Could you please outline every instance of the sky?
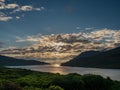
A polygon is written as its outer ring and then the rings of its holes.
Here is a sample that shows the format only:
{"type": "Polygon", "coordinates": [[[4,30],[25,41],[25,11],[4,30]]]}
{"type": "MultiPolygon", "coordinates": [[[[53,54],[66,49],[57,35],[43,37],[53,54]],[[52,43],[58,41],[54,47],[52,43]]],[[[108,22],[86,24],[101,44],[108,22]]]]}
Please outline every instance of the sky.
{"type": "Polygon", "coordinates": [[[17,43],[16,40],[25,37],[32,35],[42,34],[45,35],[53,34],[68,33],[77,33],[81,31],[86,31],[92,29],[96,30],[105,28],[113,30],[120,30],[120,0],[0,0],[0,48],[4,47],[21,46],[29,45],[32,42],[22,43],[17,43]]]}

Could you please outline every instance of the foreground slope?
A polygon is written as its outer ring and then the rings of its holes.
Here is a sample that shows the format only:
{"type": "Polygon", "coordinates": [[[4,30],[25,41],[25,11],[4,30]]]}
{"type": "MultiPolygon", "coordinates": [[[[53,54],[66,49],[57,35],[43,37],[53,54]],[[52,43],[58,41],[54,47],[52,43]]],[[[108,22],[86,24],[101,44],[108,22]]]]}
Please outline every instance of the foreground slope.
{"type": "Polygon", "coordinates": [[[89,67],[104,68],[113,68],[120,69],[120,47],[117,47],[117,48],[103,52],[99,52],[93,51],[85,52],[79,55],[68,62],[62,64],[63,66],[67,66],[82,67],[89,67]]]}
{"type": "Polygon", "coordinates": [[[16,69],[4,68],[0,68],[0,90],[120,90],[120,81],[114,81],[109,78],[110,77],[104,78],[102,76],[98,75],[84,74],[86,75],[72,74],[64,75],[48,73],[32,71],[23,69],[16,69]]]}
{"type": "Polygon", "coordinates": [[[16,59],[11,57],[3,56],[0,55],[0,66],[15,66],[28,65],[43,65],[48,63],[46,63],[33,60],[28,60],[20,59],[16,59]]]}

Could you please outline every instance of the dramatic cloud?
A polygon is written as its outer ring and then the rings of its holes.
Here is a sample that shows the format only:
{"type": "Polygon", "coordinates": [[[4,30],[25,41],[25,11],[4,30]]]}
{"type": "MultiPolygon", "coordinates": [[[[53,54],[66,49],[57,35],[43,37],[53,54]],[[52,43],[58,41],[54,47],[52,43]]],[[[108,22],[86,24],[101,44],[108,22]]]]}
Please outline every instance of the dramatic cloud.
{"type": "Polygon", "coordinates": [[[42,36],[41,34],[36,35],[28,36],[25,38],[16,37],[18,43],[19,42],[23,42],[27,41],[34,42],[34,41],[36,42],[42,40],[40,41],[45,41],[49,40],[47,41],[60,42],[71,43],[76,42],[89,41],[93,41],[91,42],[96,41],[97,41],[101,42],[106,41],[106,42],[112,40],[110,41],[115,40],[113,41],[119,40],[120,36],[120,31],[118,30],[113,30],[105,29],[101,29],[103,30],[92,31],[88,33],[81,32],[79,33],[63,34],[54,34],[42,36]]]}
{"type": "Polygon", "coordinates": [[[21,9],[23,11],[30,11],[34,8],[31,6],[22,6],[21,9]]]}
{"type": "Polygon", "coordinates": [[[0,12],[0,17],[0,21],[8,21],[12,19],[13,19],[13,17],[5,15],[6,14],[1,14],[3,12],[0,12]]]}
{"type": "Polygon", "coordinates": [[[1,0],[0,3],[0,9],[4,9],[5,5],[4,1],[1,0]]]}
{"type": "Polygon", "coordinates": [[[34,6],[24,5],[26,6],[22,6],[12,11],[14,12],[11,13],[14,13],[22,11],[26,12],[27,11],[40,11],[44,10],[44,7],[36,8],[32,7],[34,6]]]}
{"type": "Polygon", "coordinates": [[[5,0],[0,0],[0,2],[5,2],[5,0]]]}
{"type": "Polygon", "coordinates": [[[43,36],[40,34],[36,35],[29,36],[22,38],[18,36],[14,37],[17,39],[16,42],[40,42],[41,38],[39,38],[43,36]]]}
{"type": "Polygon", "coordinates": [[[0,12],[0,21],[8,21],[12,19],[14,17],[8,16],[2,12],[0,12]]]}
{"type": "Polygon", "coordinates": [[[16,16],[16,19],[20,19],[20,17],[18,16],[16,16]]]}
{"type": "Polygon", "coordinates": [[[0,17],[0,21],[7,21],[12,19],[14,17],[8,17],[10,16],[7,17],[3,16],[5,17],[0,17]]]}
{"type": "Polygon", "coordinates": [[[41,34],[24,37],[20,37],[16,36],[16,43],[22,44],[23,43],[27,45],[23,48],[12,49],[6,50],[1,53],[6,54],[13,54],[13,56],[21,57],[39,58],[68,58],[72,57],[72,58],[78,54],[79,54],[86,51],[95,50],[99,51],[102,50],[107,50],[120,46],[120,30],[116,30],[103,29],[101,30],[94,31],[93,29],[91,32],[83,32],[83,31],[78,33],[62,34],[57,34],[45,35],[41,35],[41,34]],[[31,43],[31,45],[28,46],[28,43],[31,43]]]}
{"type": "Polygon", "coordinates": [[[13,9],[19,7],[19,5],[17,4],[7,4],[4,9],[13,9]]]}
{"type": "Polygon", "coordinates": [[[93,31],[92,31],[88,33],[83,33],[85,32],[66,34],[58,34],[44,35],[40,35],[42,34],[36,35],[28,36],[24,38],[18,37],[16,37],[16,42],[22,43],[23,42],[33,42],[38,43],[42,45],[42,44],[48,46],[53,45],[51,46],[58,45],[60,44],[58,43],[66,44],[72,46],[76,44],[81,46],[81,45],[83,46],[87,44],[93,45],[94,43],[94,45],[103,47],[103,45],[106,45],[106,48],[108,48],[108,46],[113,47],[117,46],[115,45],[120,45],[120,31],[118,30],[113,30],[105,29],[101,29],[103,30],[93,31]]]}
{"type": "Polygon", "coordinates": [[[17,49],[17,47],[15,46],[10,46],[6,49],[17,49]]]}
{"type": "Polygon", "coordinates": [[[22,12],[35,11],[40,11],[44,10],[44,7],[34,7],[30,5],[20,5],[16,3],[12,3],[6,4],[6,1],[4,0],[0,0],[0,10],[2,10],[0,13],[0,21],[6,21],[10,20],[14,18],[19,19],[23,16],[19,15],[19,17],[17,16],[13,17],[12,14],[16,14],[18,12],[22,12]],[[5,14],[2,14],[3,12],[3,10],[5,14]],[[6,12],[7,13],[5,13],[5,12],[6,12]]]}

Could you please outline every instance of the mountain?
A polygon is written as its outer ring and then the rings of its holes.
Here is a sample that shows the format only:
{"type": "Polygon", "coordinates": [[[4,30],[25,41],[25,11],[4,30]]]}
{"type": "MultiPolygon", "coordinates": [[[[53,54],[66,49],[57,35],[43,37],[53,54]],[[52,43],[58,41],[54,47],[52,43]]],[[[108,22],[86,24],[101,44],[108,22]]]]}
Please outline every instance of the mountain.
{"type": "Polygon", "coordinates": [[[16,59],[11,57],[1,56],[0,54],[0,66],[16,66],[29,65],[43,65],[48,63],[46,63],[33,60],[28,60],[20,59],[16,59]]]}
{"type": "Polygon", "coordinates": [[[97,51],[92,52],[94,51],[90,52],[92,51],[85,52],[81,54],[69,61],[65,63],[60,64],[63,66],[67,66],[80,67],[87,67],[102,68],[111,68],[120,69],[120,47],[117,47],[117,48],[102,52],[95,52],[97,51]]]}
{"type": "Polygon", "coordinates": [[[100,53],[100,51],[89,51],[81,53],[78,57],[75,58],[83,57],[86,57],[96,55],[100,53]]]}

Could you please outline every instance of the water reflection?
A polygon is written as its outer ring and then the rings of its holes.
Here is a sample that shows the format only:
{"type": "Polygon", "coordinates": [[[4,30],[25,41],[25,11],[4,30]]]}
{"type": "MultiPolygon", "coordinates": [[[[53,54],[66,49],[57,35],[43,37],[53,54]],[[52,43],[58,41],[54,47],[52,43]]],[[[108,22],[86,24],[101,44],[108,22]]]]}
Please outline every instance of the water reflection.
{"type": "Polygon", "coordinates": [[[69,67],[61,66],[58,64],[54,64],[50,65],[40,65],[26,66],[8,66],[11,68],[21,68],[28,69],[36,71],[46,72],[57,73],[64,74],[73,73],[84,74],[88,74],[89,73],[94,74],[101,75],[105,77],[109,76],[111,79],[115,80],[119,80],[120,82],[120,69],[104,69],[90,68],[76,67],[69,67]]]}

